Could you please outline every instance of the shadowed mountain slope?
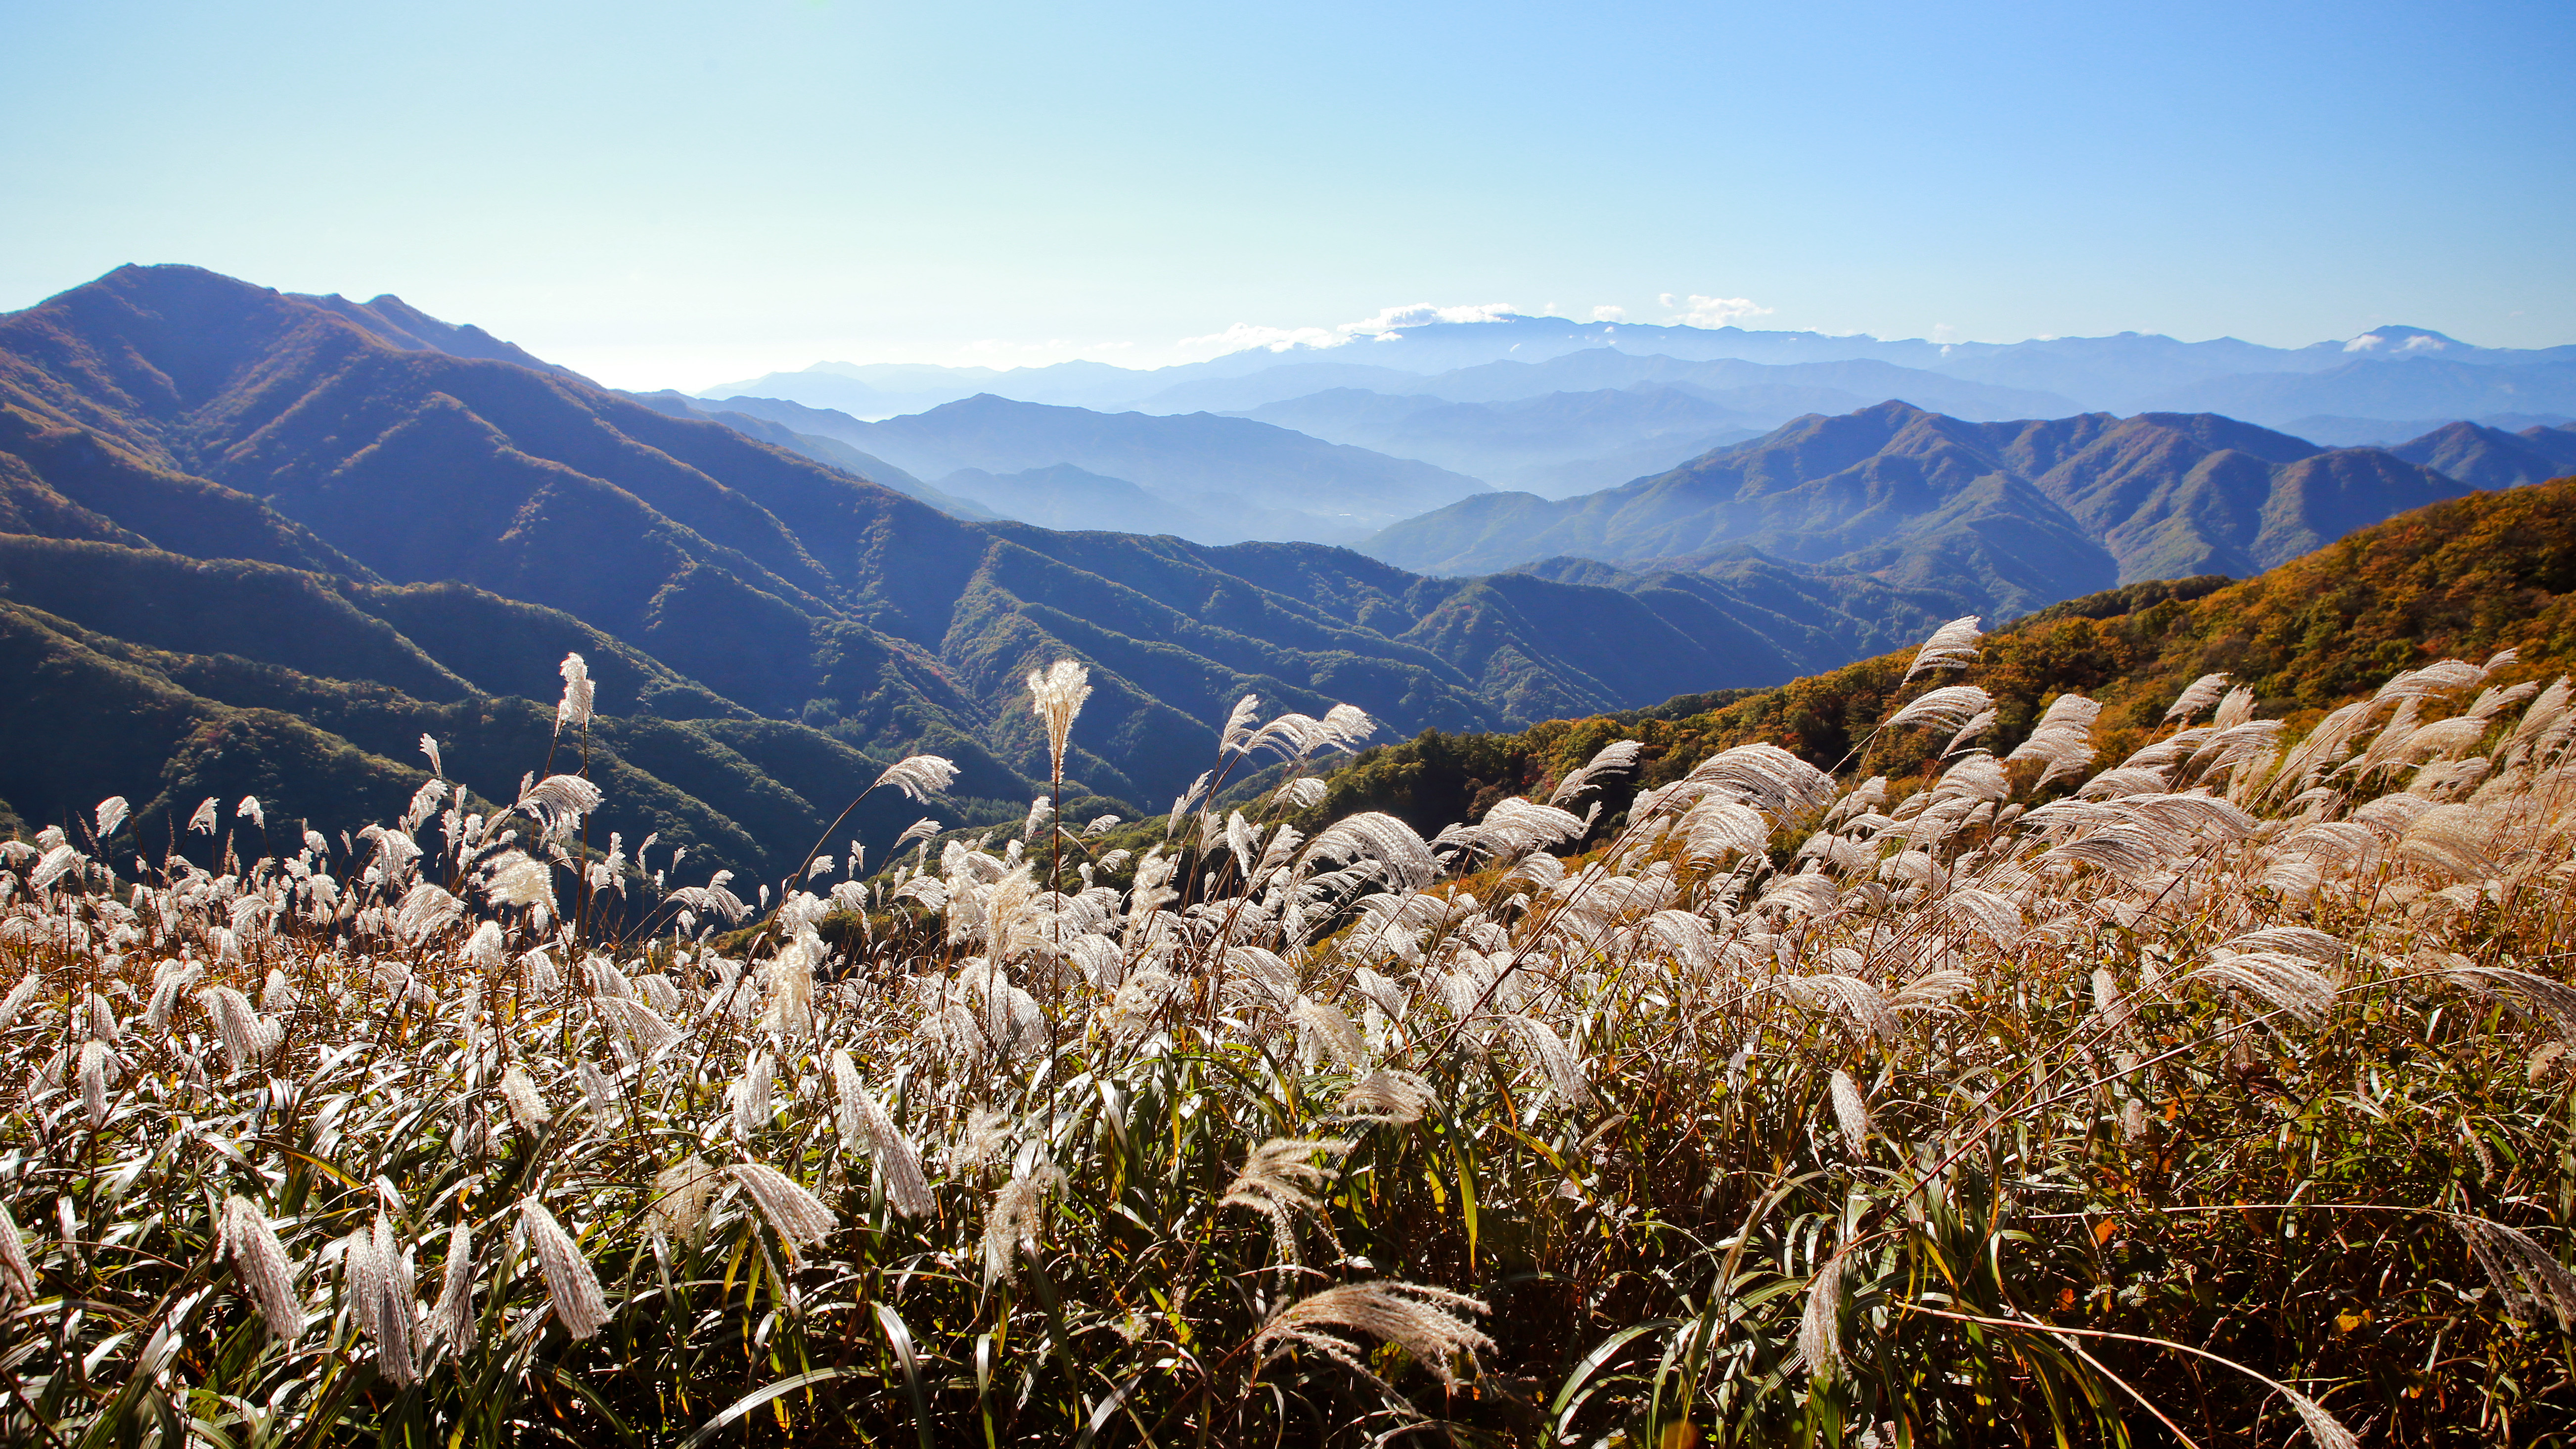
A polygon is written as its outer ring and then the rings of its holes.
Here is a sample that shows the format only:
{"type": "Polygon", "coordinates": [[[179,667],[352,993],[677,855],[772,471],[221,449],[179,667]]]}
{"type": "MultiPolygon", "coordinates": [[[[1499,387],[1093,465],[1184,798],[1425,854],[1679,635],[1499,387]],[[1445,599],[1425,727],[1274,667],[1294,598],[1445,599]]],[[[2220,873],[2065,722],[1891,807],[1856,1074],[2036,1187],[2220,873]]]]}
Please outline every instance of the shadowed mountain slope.
{"type": "MultiPolygon", "coordinates": [[[[1216,727],[1245,692],[1277,711],[1356,703],[1397,730],[1488,729],[1636,704],[1687,689],[1769,682],[1824,663],[1855,622],[1824,588],[1774,599],[1789,615],[1723,599],[1539,578],[1428,579],[1342,549],[1303,544],[1198,545],[1175,538],[967,522],[817,459],[517,361],[382,299],[362,307],[286,296],[188,267],[129,268],[0,321],[0,577],[28,666],[57,683],[0,705],[18,731],[0,795],[38,824],[163,779],[169,806],[224,771],[300,790],[285,758],[337,761],[332,779],[413,780],[419,735],[495,740],[487,753],[451,743],[451,769],[496,797],[545,759],[561,655],[582,652],[601,682],[596,744],[638,773],[635,825],[744,871],[767,869],[897,753],[926,748],[967,766],[950,824],[1016,818],[1045,772],[1045,743],[1020,681],[1031,668],[1068,655],[1092,664],[1095,688],[1066,762],[1073,789],[1139,810],[1179,792],[1215,752],[1216,727]],[[104,689],[157,724],[107,743],[62,735],[104,689]]],[[[1907,627],[1953,609],[1951,596],[1890,596],[1907,627]]],[[[918,808],[860,821],[880,844],[918,808]]],[[[315,820],[367,817],[356,807],[312,810],[315,820]]]]}
{"type": "Polygon", "coordinates": [[[1476,497],[1387,529],[1364,547],[1402,566],[1451,573],[1510,567],[1535,557],[1568,554],[1633,565],[1749,546],[1792,560],[1854,569],[1895,585],[1962,590],[1989,612],[2011,614],[2124,581],[2212,572],[2248,575],[2399,511],[2463,491],[2460,482],[2377,449],[2323,450],[2302,440],[2212,415],[2148,414],[2122,420],[2102,413],[2047,421],[1975,424],[1890,401],[1843,417],[1806,417],[1759,439],[1717,450],[1663,475],[1557,503],[1520,493],[1476,497]]]}

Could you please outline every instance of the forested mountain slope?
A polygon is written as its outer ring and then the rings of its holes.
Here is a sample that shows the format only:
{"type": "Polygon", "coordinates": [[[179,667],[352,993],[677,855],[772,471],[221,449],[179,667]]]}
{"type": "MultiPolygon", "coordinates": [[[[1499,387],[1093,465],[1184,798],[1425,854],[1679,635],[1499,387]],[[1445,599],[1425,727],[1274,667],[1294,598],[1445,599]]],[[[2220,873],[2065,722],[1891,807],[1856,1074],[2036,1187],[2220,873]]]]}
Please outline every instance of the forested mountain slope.
{"type": "MultiPolygon", "coordinates": [[[[1089,661],[1096,686],[1067,766],[1080,791],[1145,809],[1177,792],[1201,768],[1232,701],[1253,692],[1275,711],[1357,703],[1395,731],[1487,729],[1650,702],[1684,689],[1771,682],[1852,656],[1856,641],[1958,611],[1942,590],[1847,591],[1810,578],[1754,598],[1684,599],[1539,578],[1428,579],[1342,549],[1300,544],[1193,545],[1178,539],[965,522],[851,473],[701,419],[676,417],[394,304],[296,298],[187,267],[129,267],[0,321],[0,576],[28,688],[0,705],[14,747],[0,763],[0,795],[31,823],[62,822],[110,792],[183,810],[197,782],[252,777],[316,821],[366,813],[297,799],[314,759],[382,794],[417,784],[417,735],[551,705],[562,652],[581,651],[603,674],[601,744],[658,782],[618,796],[672,802],[655,820],[745,870],[801,849],[804,816],[828,817],[894,753],[929,748],[966,762],[970,817],[1023,810],[1045,756],[1021,678],[1059,656],[1089,661]],[[138,700],[124,733],[74,740],[109,685],[138,700]],[[795,769],[803,802],[751,824],[795,769]]],[[[516,734],[463,777],[501,796],[532,763],[516,734]]]]}
{"type": "MultiPolygon", "coordinates": [[[[2497,677],[2506,682],[2576,671],[2576,477],[2530,487],[2466,495],[2403,514],[2240,583],[2216,576],[2135,584],[2054,605],[1989,633],[1977,679],[1995,697],[1999,718],[1978,744],[2004,754],[2020,742],[2055,695],[2078,692],[2104,705],[2093,736],[2112,762],[2148,739],[2186,685],[2213,672],[2255,692],[2263,715],[2287,715],[2295,732],[2398,670],[2447,657],[2481,660],[2511,648],[2520,660],[2497,677]]],[[[1948,740],[1920,729],[1871,742],[1867,734],[1903,697],[1943,681],[1904,678],[1912,646],[1770,689],[1684,697],[1650,710],[1548,722],[1517,734],[1434,733],[1367,751],[1333,777],[1317,820],[1368,809],[1388,810],[1427,830],[1482,812],[1503,795],[1539,792],[1615,738],[1644,744],[1644,767],[1613,798],[1678,777],[1718,750],[1749,741],[1773,741],[1826,768],[1858,758],[1870,771],[1899,777],[1926,766],[1948,740]]]]}

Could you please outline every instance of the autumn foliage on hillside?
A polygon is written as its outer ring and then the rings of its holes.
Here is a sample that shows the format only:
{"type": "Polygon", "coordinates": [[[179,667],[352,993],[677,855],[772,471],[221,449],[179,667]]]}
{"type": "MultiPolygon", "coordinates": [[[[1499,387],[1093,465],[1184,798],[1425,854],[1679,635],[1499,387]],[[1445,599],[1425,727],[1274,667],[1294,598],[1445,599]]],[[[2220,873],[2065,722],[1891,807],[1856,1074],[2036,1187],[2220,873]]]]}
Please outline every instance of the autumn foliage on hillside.
{"type": "MultiPolygon", "coordinates": [[[[2510,648],[2519,661],[2498,677],[2546,679],[2576,663],[2576,477],[2529,488],[2476,494],[2404,515],[2250,580],[2233,583],[2214,577],[2133,585],[2042,609],[1988,636],[1980,677],[1998,716],[1975,742],[2003,754],[2022,741],[2054,697],[2076,692],[2103,705],[2094,733],[2103,755],[2121,755],[2143,743],[2192,681],[2217,673],[2253,692],[2260,710],[2302,731],[2327,709],[2365,694],[2393,672],[2445,657],[2483,659],[2510,648]]],[[[1819,767],[1861,767],[1900,780],[1935,768],[1951,738],[1918,728],[1862,743],[1897,706],[1911,651],[1882,655],[1674,719],[1657,710],[1545,723],[1517,735],[1426,735],[1366,752],[1334,778],[1317,819],[1378,808],[1427,830],[1512,794],[1545,789],[1614,739],[1643,745],[1638,787],[1667,783],[1713,752],[1751,741],[1775,742],[1819,767]]]]}

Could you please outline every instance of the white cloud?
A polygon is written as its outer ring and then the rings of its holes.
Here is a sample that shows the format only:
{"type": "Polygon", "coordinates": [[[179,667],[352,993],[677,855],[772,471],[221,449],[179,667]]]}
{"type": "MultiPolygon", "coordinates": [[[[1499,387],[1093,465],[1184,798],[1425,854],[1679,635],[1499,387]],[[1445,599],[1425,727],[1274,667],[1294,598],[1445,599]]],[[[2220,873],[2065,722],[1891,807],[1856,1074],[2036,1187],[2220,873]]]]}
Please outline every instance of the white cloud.
{"type": "Polygon", "coordinates": [[[1591,313],[1592,318],[1599,321],[1616,322],[1625,320],[1627,314],[1624,308],[1616,305],[1595,306],[1591,313]]]}
{"type": "Polygon", "coordinates": [[[1725,298],[1693,294],[1687,297],[1686,304],[1677,300],[1674,294],[1661,294],[1660,301],[1663,306],[1676,311],[1674,322],[1701,328],[1718,328],[1728,326],[1740,319],[1771,314],[1774,309],[1757,305],[1748,298],[1725,298]]]}
{"type": "Polygon", "coordinates": [[[1374,317],[1340,325],[1337,330],[1346,334],[1376,336],[1406,328],[1443,323],[1475,323],[1499,321],[1518,314],[1512,304],[1502,303],[1443,307],[1428,303],[1384,308],[1374,317]]]}
{"type": "Polygon", "coordinates": [[[1282,328],[1236,322],[1221,333],[1181,339],[1174,345],[1184,353],[1215,356],[1256,349],[1283,352],[1295,347],[1332,347],[1350,340],[1348,336],[1322,327],[1282,328]]]}
{"type": "Polygon", "coordinates": [[[1236,322],[1221,333],[1179,339],[1174,346],[1181,354],[1196,358],[1212,357],[1256,349],[1283,352],[1298,348],[1332,348],[1363,338],[1386,338],[1397,334],[1400,329],[1443,323],[1478,323],[1504,320],[1520,314],[1511,303],[1495,303],[1445,307],[1427,303],[1387,307],[1372,317],[1330,328],[1310,327],[1285,328],[1236,322]]]}

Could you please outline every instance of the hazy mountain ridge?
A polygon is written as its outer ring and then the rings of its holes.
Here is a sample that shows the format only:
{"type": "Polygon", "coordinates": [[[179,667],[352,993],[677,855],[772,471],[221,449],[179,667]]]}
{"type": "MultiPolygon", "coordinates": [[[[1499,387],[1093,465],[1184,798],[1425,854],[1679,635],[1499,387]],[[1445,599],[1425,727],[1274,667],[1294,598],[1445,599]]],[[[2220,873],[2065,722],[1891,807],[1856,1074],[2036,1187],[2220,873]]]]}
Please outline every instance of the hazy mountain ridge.
{"type": "Polygon", "coordinates": [[[1363,547],[1388,561],[1433,572],[1483,572],[1562,554],[1666,571],[1690,571],[1694,556],[1749,547],[1795,561],[1853,569],[1894,585],[1959,589],[2001,616],[2137,579],[2211,573],[2246,576],[2401,511],[2464,491],[2466,484],[2381,449],[2331,449],[2220,416],[2164,414],[1977,424],[1890,402],[1837,418],[1812,417],[1616,489],[1554,502],[1523,493],[1480,496],[1390,528],[1363,547]]]}

